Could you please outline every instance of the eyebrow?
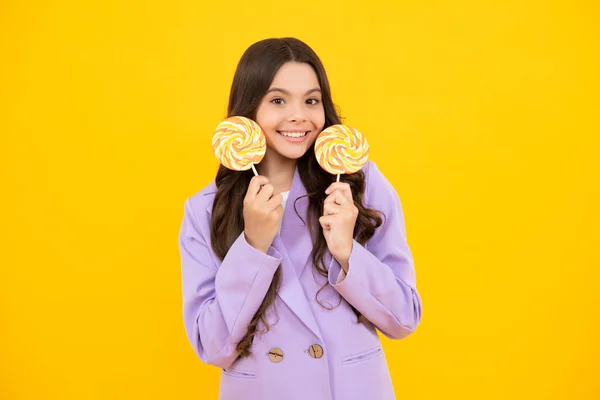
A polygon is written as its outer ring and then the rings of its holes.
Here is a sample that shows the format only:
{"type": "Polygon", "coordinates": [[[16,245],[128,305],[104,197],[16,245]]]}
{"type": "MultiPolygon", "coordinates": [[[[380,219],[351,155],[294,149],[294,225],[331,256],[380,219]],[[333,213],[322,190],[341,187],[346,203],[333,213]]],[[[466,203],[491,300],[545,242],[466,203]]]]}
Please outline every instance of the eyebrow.
{"type": "MultiPolygon", "coordinates": [[[[275,88],[270,88],[267,92],[267,94],[271,92],[277,91],[287,95],[290,95],[290,92],[284,89],[273,87],[275,88]]],[[[321,92],[321,89],[319,88],[314,88],[307,91],[305,95],[308,95],[314,92],[321,92]]]]}

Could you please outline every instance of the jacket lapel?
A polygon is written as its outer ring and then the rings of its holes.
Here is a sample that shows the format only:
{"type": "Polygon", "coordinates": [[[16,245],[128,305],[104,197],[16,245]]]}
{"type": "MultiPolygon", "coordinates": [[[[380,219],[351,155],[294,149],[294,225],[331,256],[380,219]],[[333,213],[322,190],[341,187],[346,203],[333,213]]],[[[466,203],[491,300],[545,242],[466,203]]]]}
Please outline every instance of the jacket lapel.
{"type": "Polygon", "coordinates": [[[273,246],[279,251],[283,258],[281,263],[282,273],[282,280],[278,295],[297,316],[316,336],[322,340],[322,337],[307,298],[294,269],[294,266],[287,251],[282,241],[281,237],[277,236],[274,241],[273,246]]]}
{"type": "Polygon", "coordinates": [[[283,217],[281,230],[274,240],[274,246],[284,257],[282,262],[283,278],[279,293],[280,297],[299,318],[317,337],[322,338],[309,303],[312,299],[308,299],[300,282],[301,275],[310,258],[311,251],[313,246],[311,237],[307,227],[307,211],[309,202],[307,197],[303,197],[307,194],[296,168],[283,217]]]}
{"type": "MultiPolygon", "coordinates": [[[[308,201],[308,197],[301,197],[307,194],[296,167],[282,222],[281,232],[274,239],[273,246],[283,257],[281,265],[282,271],[282,280],[279,290],[278,295],[298,317],[318,338],[323,339],[320,332],[310,305],[300,282],[299,278],[304,268],[309,261],[312,248],[312,241],[306,224],[308,201]],[[298,215],[302,216],[301,220],[298,215]]],[[[207,209],[208,213],[212,213],[212,204],[207,209]]]]}

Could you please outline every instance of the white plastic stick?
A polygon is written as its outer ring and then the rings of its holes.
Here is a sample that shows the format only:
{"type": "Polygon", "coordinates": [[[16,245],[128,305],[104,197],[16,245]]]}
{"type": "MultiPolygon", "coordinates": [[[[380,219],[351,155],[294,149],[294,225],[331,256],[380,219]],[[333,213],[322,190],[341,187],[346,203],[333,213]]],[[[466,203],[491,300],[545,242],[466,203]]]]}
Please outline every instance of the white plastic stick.
{"type": "Polygon", "coordinates": [[[340,174],[337,174],[337,177],[336,182],[340,182],[340,174]]]}
{"type": "Polygon", "coordinates": [[[256,177],[257,175],[258,177],[258,173],[254,165],[254,164],[255,163],[251,164],[252,169],[256,177]]]}

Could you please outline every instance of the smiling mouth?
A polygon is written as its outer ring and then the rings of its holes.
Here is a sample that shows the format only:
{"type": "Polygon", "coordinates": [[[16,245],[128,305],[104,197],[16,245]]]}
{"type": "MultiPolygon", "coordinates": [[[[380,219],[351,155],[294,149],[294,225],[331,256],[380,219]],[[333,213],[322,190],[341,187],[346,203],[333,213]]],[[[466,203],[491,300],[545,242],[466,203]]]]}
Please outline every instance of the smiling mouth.
{"type": "Polygon", "coordinates": [[[311,131],[297,132],[291,132],[281,131],[277,131],[278,134],[285,137],[294,138],[300,138],[305,136],[311,131]]]}

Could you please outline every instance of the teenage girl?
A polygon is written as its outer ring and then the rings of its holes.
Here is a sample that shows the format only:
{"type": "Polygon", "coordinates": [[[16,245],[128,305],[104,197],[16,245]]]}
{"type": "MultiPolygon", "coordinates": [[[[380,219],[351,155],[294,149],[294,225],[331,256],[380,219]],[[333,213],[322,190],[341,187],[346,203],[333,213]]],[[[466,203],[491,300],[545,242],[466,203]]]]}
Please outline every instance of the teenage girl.
{"type": "Polygon", "coordinates": [[[394,189],[371,160],[356,174],[342,175],[341,182],[320,167],[314,155],[314,142],[322,129],[341,122],[332,101],[328,80],[321,61],[311,48],[296,38],[262,40],[250,46],[242,56],[234,76],[229,99],[228,116],[244,116],[257,122],[265,133],[267,145],[265,157],[257,166],[258,177],[251,170],[240,172],[220,167],[213,182],[186,201],[179,239],[182,269],[184,323],[188,338],[200,359],[222,369],[219,398],[225,400],[342,400],[353,399],[386,400],[396,398],[377,330],[392,340],[404,338],[415,330],[421,319],[421,301],[417,291],[412,255],[407,243],[401,203],[394,189]]]}

